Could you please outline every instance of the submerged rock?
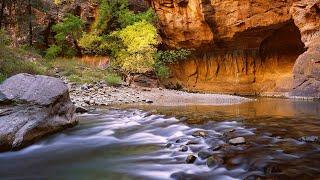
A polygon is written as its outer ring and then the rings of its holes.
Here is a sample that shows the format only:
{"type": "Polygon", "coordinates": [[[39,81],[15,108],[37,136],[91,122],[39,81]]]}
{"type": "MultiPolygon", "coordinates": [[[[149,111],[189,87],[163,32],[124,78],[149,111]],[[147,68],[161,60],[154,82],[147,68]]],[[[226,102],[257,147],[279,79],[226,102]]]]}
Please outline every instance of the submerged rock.
{"type": "Polygon", "coordinates": [[[198,153],[198,157],[202,159],[206,159],[212,155],[212,152],[206,151],[201,151],[198,153]]]}
{"type": "Polygon", "coordinates": [[[238,138],[234,138],[229,140],[229,144],[234,145],[239,145],[247,143],[246,142],[246,141],[244,137],[236,137],[238,138]]]}
{"type": "Polygon", "coordinates": [[[76,107],[76,113],[84,113],[88,112],[88,109],[87,109],[83,107],[80,106],[76,107]]]}
{"type": "Polygon", "coordinates": [[[214,155],[210,156],[207,160],[207,165],[208,167],[212,167],[214,166],[223,164],[224,162],[223,158],[217,155],[214,155]]]}
{"type": "Polygon", "coordinates": [[[169,148],[174,144],[171,143],[169,143],[165,145],[165,148],[169,148]]]}
{"type": "Polygon", "coordinates": [[[310,143],[320,143],[320,137],[318,136],[305,136],[303,137],[302,137],[298,140],[301,141],[302,141],[310,143]]]}
{"type": "Polygon", "coordinates": [[[200,143],[197,141],[191,140],[189,141],[188,141],[186,145],[196,145],[200,143]]]}
{"type": "Polygon", "coordinates": [[[222,145],[218,144],[219,145],[215,145],[209,148],[209,150],[213,151],[217,151],[221,149],[222,147],[222,145]]]}
{"type": "Polygon", "coordinates": [[[208,136],[208,132],[204,131],[200,131],[202,130],[198,131],[195,131],[192,135],[192,136],[197,137],[207,137],[208,136]]]}
{"type": "Polygon", "coordinates": [[[180,151],[183,152],[187,152],[188,151],[188,147],[184,145],[181,145],[180,147],[180,151]]]}
{"type": "Polygon", "coordinates": [[[188,157],[186,159],[186,163],[190,164],[194,163],[197,158],[196,156],[192,155],[188,155],[188,157]]]}
{"type": "Polygon", "coordinates": [[[22,148],[45,136],[75,125],[76,121],[74,118],[75,107],[70,100],[68,88],[61,80],[52,77],[44,76],[35,76],[27,74],[18,74],[8,79],[0,85],[0,91],[2,95],[0,104],[6,101],[6,106],[1,106],[0,109],[5,109],[7,110],[0,114],[0,151],[17,150],[22,148]]]}

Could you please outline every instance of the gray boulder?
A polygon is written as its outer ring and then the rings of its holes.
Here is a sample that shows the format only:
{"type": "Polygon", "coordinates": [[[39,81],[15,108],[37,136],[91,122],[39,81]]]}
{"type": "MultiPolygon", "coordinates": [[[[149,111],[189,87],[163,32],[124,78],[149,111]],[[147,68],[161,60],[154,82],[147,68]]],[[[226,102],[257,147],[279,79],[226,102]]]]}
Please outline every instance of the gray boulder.
{"type": "Polygon", "coordinates": [[[38,76],[26,74],[18,74],[8,79],[0,85],[0,151],[17,150],[29,145],[43,137],[73,126],[77,123],[74,117],[75,107],[70,99],[67,86],[60,80],[52,77],[36,75],[38,76]]]}

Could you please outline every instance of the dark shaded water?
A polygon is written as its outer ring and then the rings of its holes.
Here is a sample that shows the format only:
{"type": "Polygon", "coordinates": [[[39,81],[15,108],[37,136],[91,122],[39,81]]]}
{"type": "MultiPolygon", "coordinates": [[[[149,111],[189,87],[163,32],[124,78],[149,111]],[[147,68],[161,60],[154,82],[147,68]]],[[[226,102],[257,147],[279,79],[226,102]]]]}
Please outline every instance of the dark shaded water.
{"type": "Polygon", "coordinates": [[[0,179],[171,179],[255,179],[259,178],[278,179],[313,179],[320,178],[320,145],[315,143],[305,143],[298,140],[301,136],[320,136],[320,102],[313,102],[273,99],[261,99],[257,101],[239,105],[227,106],[150,107],[139,107],[142,111],[135,108],[101,110],[80,116],[80,124],[74,128],[48,138],[21,151],[4,153],[0,153],[0,179]],[[208,167],[206,161],[198,158],[194,164],[186,164],[185,159],[190,153],[197,156],[198,152],[220,144],[222,148],[211,153],[223,159],[223,163],[208,167]],[[227,144],[228,139],[241,136],[246,137],[247,144],[234,146],[227,144]],[[207,137],[195,137],[191,134],[198,130],[204,130],[208,133],[207,137]],[[188,146],[188,152],[179,151],[181,146],[191,141],[195,142],[188,146]],[[169,143],[173,144],[169,148],[164,147],[169,143]]]}

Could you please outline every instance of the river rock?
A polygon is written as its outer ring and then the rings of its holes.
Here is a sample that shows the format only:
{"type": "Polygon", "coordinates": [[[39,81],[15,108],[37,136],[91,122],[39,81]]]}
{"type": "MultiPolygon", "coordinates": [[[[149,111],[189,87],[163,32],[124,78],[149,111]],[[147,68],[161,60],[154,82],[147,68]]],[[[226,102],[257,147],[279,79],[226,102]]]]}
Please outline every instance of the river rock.
{"type": "Polygon", "coordinates": [[[208,167],[212,167],[214,166],[223,164],[224,162],[223,158],[217,155],[214,155],[210,156],[207,160],[207,165],[208,167]]]}
{"type": "Polygon", "coordinates": [[[229,144],[234,145],[239,145],[247,143],[246,142],[246,141],[244,137],[236,137],[238,138],[234,138],[229,140],[229,144]]]}
{"type": "Polygon", "coordinates": [[[164,146],[167,148],[170,148],[173,144],[172,143],[168,143],[164,146]]]}
{"type": "Polygon", "coordinates": [[[212,155],[212,152],[206,151],[201,151],[198,153],[198,157],[202,159],[206,159],[212,155]]]}
{"type": "Polygon", "coordinates": [[[192,136],[197,137],[207,137],[208,136],[208,132],[199,130],[200,131],[195,131],[192,135],[192,136]]]}
{"type": "Polygon", "coordinates": [[[76,109],[76,113],[84,113],[88,112],[88,109],[85,108],[80,106],[77,106],[76,109]]]}
{"type": "Polygon", "coordinates": [[[6,102],[6,105],[0,106],[0,109],[5,109],[7,110],[0,114],[0,151],[17,150],[26,146],[45,136],[75,125],[76,121],[74,117],[75,107],[70,100],[68,88],[61,80],[52,77],[44,76],[35,76],[27,74],[18,74],[8,79],[0,85],[0,91],[2,95],[1,102],[6,102]]]}
{"type": "Polygon", "coordinates": [[[221,149],[222,147],[223,146],[219,144],[217,145],[213,145],[213,146],[208,149],[212,151],[217,151],[221,149]]]}
{"type": "Polygon", "coordinates": [[[194,163],[197,158],[196,156],[192,155],[188,155],[188,157],[186,159],[186,163],[190,164],[194,163]]]}
{"type": "Polygon", "coordinates": [[[301,141],[302,141],[310,143],[320,143],[320,137],[318,136],[305,136],[303,137],[302,137],[298,140],[301,141]]]}
{"type": "Polygon", "coordinates": [[[183,152],[187,152],[188,151],[188,147],[184,145],[181,145],[180,147],[180,151],[183,152]]]}

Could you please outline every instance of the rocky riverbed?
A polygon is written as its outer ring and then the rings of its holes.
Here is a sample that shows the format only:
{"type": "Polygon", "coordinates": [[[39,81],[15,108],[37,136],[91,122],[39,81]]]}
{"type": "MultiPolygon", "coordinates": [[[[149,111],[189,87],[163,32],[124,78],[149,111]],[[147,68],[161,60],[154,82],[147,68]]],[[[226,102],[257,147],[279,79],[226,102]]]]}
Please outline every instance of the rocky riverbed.
{"type": "Polygon", "coordinates": [[[77,84],[68,82],[65,78],[61,78],[68,84],[71,99],[77,107],[104,106],[126,104],[136,104],[140,105],[147,104],[151,104],[159,106],[166,106],[189,105],[222,105],[239,104],[245,102],[252,101],[252,99],[237,96],[217,94],[208,94],[192,93],[181,91],[158,88],[132,87],[125,85],[121,85],[117,87],[109,86],[103,82],[97,82],[90,84],[77,85],[77,84]]]}
{"type": "Polygon", "coordinates": [[[0,164],[0,173],[2,179],[224,179],[318,179],[320,171],[320,151],[319,140],[320,133],[319,102],[303,101],[298,101],[287,99],[260,99],[256,101],[228,106],[186,106],[164,107],[142,106],[153,111],[131,108],[119,109],[110,107],[97,109],[87,113],[78,115],[79,125],[43,140],[23,150],[15,152],[0,153],[0,162],[11,162],[0,164]]]}

